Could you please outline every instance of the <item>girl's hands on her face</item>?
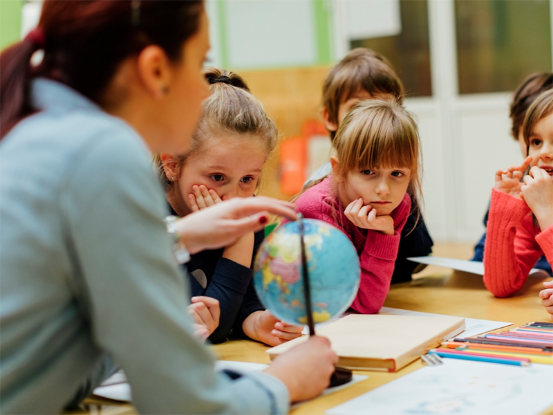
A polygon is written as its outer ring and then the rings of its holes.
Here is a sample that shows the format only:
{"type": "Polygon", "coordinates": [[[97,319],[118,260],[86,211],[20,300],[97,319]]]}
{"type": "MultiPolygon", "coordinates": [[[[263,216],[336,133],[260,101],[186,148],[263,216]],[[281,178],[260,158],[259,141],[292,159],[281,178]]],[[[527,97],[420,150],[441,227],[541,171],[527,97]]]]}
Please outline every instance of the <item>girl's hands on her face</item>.
{"type": "Polygon", "coordinates": [[[271,346],[275,346],[296,338],[301,336],[303,330],[303,326],[295,326],[283,322],[271,314],[269,310],[265,310],[253,313],[244,321],[243,326],[244,331],[250,337],[271,346]],[[253,326],[250,333],[247,327],[248,323],[247,319],[252,317],[253,326]]]}
{"type": "Polygon", "coordinates": [[[196,336],[203,340],[207,339],[219,325],[220,309],[219,301],[213,298],[204,296],[198,296],[191,299],[192,304],[188,305],[188,310],[194,321],[194,329],[196,336]]]}
{"type": "Polygon", "coordinates": [[[550,175],[544,170],[534,166],[531,169],[528,175],[524,177],[521,189],[523,199],[535,215],[542,230],[546,229],[553,224],[553,181],[550,175]]]}
{"type": "Polygon", "coordinates": [[[207,187],[203,185],[194,185],[192,188],[193,192],[188,195],[190,206],[192,212],[196,212],[207,207],[209,207],[222,202],[222,200],[214,189],[207,189],[207,187]]]}
{"type": "Polygon", "coordinates": [[[509,169],[496,171],[495,178],[495,189],[504,193],[508,194],[521,199],[521,179],[525,171],[532,161],[532,157],[527,157],[520,166],[511,166],[509,169]]]}
{"type": "Polygon", "coordinates": [[[553,317],[553,281],[547,281],[549,282],[544,282],[543,285],[547,288],[541,291],[540,290],[539,297],[540,297],[542,301],[542,305],[545,307],[547,312],[552,315],[552,319],[553,317]]]}
{"type": "Polygon", "coordinates": [[[392,217],[389,215],[376,216],[376,211],[369,205],[363,205],[363,200],[360,198],[350,203],[346,208],[344,212],[345,216],[357,227],[379,231],[390,236],[394,234],[394,222],[392,217]]]}

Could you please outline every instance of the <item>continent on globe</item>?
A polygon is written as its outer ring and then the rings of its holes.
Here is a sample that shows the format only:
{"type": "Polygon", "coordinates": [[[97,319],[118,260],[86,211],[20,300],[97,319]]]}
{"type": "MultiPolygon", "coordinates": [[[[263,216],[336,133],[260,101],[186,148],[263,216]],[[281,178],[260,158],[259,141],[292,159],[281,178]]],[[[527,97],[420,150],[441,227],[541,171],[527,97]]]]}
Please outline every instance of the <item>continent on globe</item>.
{"type": "MultiPolygon", "coordinates": [[[[359,286],[360,270],[358,255],[349,238],[337,228],[322,221],[311,219],[304,219],[304,238],[311,291],[313,320],[317,323],[326,321],[344,312],[354,299],[359,286]]],[[[254,269],[254,286],[262,303],[278,318],[291,324],[307,324],[307,316],[302,272],[300,235],[297,222],[290,222],[274,230],[263,242],[256,257],[254,269]]]]}

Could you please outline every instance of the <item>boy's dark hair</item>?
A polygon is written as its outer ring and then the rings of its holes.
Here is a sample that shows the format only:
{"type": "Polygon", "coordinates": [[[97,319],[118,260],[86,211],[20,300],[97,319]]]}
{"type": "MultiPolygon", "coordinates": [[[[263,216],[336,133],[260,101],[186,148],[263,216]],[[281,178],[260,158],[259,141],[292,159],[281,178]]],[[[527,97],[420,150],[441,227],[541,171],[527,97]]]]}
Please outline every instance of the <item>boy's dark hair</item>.
{"type": "MultiPolygon", "coordinates": [[[[370,94],[376,96],[386,94],[392,96],[398,103],[402,104],[404,93],[404,86],[387,59],[373,50],[366,48],[357,48],[352,50],[336,65],[331,70],[324,81],[322,103],[329,115],[329,121],[338,124],[338,113],[340,104],[345,101],[359,90],[364,90],[370,94]]],[[[330,131],[331,139],[335,137],[335,132],[330,131]]]]}
{"type": "Polygon", "coordinates": [[[525,119],[526,113],[531,105],[542,92],[553,89],[553,73],[549,72],[542,72],[529,75],[519,86],[515,92],[510,108],[510,116],[512,124],[511,129],[512,137],[517,140],[525,119]]]}

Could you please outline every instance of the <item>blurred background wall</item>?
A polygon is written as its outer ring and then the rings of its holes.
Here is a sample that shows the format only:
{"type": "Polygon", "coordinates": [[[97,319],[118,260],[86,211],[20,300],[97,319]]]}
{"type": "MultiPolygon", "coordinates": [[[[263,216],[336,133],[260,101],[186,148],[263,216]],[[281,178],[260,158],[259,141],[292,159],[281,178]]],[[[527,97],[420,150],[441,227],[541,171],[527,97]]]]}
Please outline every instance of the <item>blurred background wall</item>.
{"type": "MultiPolygon", "coordinates": [[[[285,199],[290,198],[306,175],[328,157],[329,141],[320,125],[320,99],[322,83],[330,67],[338,61],[352,48],[362,46],[372,48],[389,58],[405,85],[407,93],[406,107],[417,116],[423,144],[424,177],[423,186],[425,220],[434,240],[445,242],[475,242],[483,231],[482,219],[488,204],[495,171],[521,161],[519,146],[510,136],[508,112],[511,93],[526,76],[534,72],[552,70],[552,42],[553,0],[207,0],[212,46],[209,64],[235,71],[243,77],[277,123],[281,136],[281,146],[267,166],[262,193],[285,199]]],[[[0,0],[0,46],[4,47],[22,36],[36,24],[41,1],[0,0]]]]}

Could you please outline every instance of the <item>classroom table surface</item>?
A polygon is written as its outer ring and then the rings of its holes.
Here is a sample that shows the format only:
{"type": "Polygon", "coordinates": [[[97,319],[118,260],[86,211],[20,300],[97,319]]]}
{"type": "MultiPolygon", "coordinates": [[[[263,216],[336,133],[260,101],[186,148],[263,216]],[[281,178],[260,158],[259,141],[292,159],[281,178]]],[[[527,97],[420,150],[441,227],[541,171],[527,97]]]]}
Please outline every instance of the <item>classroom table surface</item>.
{"type": "MultiPolygon", "coordinates": [[[[490,320],[512,322],[515,326],[534,321],[550,321],[550,317],[540,303],[538,292],[543,288],[542,282],[550,279],[547,275],[537,275],[529,277],[523,289],[512,297],[500,299],[495,297],[485,289],[481,276],[474,275],[433,266],[429,266],[411,282],[391,286],[384,306],[418,311],[490,320]]],[[[292,409],[290,413],[295,415],[312,414],[323,414],[326,410],[352,399],[422,367],[421,358],[394,373],[371,371],[354,371],[355,374],[369,375],[367,379],[332,394],[314,399],[292,409]]],[[[245,340],[233,340],[212,347],[219,359],[224,360],[264,363],[269,363],[269,358],[265,351],[269,348],[257,342],[245,340]]],[[[125,414],[137,413],[130,404],[120,404],[107,400],[87,399],[80,413],[125,414]]],[[[553,415],[553,406],[543,414],[553,415]]],[[[463,257],[452,254],[451,249],[448,256],[463,257]]]]}

